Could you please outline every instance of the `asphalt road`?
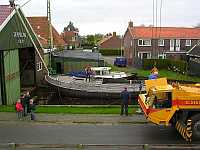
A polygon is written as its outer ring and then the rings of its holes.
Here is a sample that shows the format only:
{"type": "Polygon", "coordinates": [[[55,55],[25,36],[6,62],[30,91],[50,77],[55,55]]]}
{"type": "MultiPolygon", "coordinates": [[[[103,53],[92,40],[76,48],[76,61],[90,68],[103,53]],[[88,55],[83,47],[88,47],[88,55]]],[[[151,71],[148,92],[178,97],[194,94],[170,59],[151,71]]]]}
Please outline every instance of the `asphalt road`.
{"type": "MultiPolygon", "coordinates": [[[[16,143],[49,144],[184,144],[186,143],[181,137],[173,128],[169,128],[161,127],[151,124],[140,124],[134,125],[130,124],[108,125],[99,125],[87,124],[73,125],[69,125],[59,124],[61,125],[51,124],[26,123],[20,122],[16,123],[0,122],[0,143],[8,143],[12,142],[16,143]]],[[[196,144],[200,144],[200,140],[193,143],[196,144]]]]}

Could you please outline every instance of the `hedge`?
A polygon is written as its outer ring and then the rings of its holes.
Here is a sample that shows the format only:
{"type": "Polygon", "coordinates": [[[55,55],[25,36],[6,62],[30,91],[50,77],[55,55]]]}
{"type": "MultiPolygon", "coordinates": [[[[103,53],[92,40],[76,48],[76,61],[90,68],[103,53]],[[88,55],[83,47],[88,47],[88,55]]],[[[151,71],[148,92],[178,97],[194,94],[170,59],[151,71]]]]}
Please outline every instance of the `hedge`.
{"type": "MultiPolygon", "coordinates": [[[[120,56],[121,54],[121,50],[119,49],[100,49],[99,51],[102,55],[109,56],[120,56]]],[[[122,54],[123,56],[123,52],[122,50],[122,54]]]]}
{"type": "Polygon", "coordinates": [[[143,68],[146,69],[152,69],[155,65],[159,70],[163,69],[170,70],[176,72],[178,72],[183,74],[188,71],[187,70],[188,65],[187,62],[179,60],[162,59],[161,59],[144,59],[143,62],[143,68]]]}

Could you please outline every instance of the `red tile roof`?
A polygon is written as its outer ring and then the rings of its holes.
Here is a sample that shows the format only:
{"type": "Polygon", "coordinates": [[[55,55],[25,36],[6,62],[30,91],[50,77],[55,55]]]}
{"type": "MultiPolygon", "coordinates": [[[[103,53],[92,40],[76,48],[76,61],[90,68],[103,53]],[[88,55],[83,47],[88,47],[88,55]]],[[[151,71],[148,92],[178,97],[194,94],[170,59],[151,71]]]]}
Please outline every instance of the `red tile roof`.
{"type": "MultiPolygon", "coordinates": [[[[41,17],[27,17],[34,31],[38,36],[40,41],[43,46],[47,46],[48,44],[49,30],[48,26],[48,22],[47,17],[43,17],[43,16],[41,17]]],[[[53,39],[54,45],[59,46],[64,46],[65,42],[64,41],[54,27],[52,25],[53,39]]]]}
{"type": "Polygon", "coordinates": [[[0,27],[2,24],[11,13],[12,12],[12,8],[8,5],[0,5],[0,27]]]}
{"type": "Polygon", "coordinates": [[[154,27],[131,27],[133,28],[129,28],[131,32],[132,35],[136,37],[135,38],[166,38],[164,39],[171,38],[190,39],[200,39],[200,28],[191,28],[173,27],[154,27]]]}

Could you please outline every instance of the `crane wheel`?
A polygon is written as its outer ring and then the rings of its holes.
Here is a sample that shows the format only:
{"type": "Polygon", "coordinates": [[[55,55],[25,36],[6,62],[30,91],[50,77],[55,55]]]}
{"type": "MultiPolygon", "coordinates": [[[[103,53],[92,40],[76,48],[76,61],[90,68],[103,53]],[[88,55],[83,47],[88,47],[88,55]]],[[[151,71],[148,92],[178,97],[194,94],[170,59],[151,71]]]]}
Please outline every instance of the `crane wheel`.
{"type": "Polygon", "coordinates": [[[199,141],[200,137],[200,114],[197,114],[191,117],[192,123],[192,135],[193,139],[197,140],[198,139],[199,141]]]}

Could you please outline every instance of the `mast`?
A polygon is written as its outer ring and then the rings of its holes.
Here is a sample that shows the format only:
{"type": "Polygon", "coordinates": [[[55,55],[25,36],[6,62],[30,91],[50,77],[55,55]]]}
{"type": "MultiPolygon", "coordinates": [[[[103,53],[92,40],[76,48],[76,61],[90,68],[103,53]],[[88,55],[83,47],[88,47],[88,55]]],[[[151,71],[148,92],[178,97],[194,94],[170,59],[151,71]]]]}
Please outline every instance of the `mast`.
{"type": "Polygon", "coordinates": [[[53,36],[52,31],[51,16],[51,11],[50,4],[50,0],[47,0],[47,16],[49,31],[48,43],[49,53],[49,69],[52,69],[52,63],[51,65],[52,58],[53,44],[53,36]]]}

